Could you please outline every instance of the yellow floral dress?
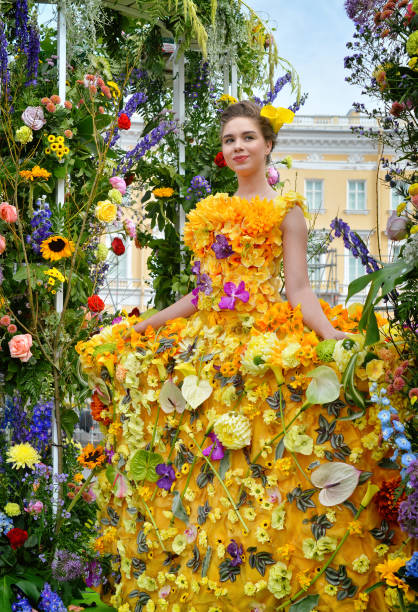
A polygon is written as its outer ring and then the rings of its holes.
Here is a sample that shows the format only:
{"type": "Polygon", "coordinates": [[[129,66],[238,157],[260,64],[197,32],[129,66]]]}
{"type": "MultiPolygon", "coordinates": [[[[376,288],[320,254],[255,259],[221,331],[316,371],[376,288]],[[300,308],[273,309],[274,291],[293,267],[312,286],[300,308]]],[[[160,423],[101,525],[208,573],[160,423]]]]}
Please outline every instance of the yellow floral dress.
{"type": "MultiPolygon", "coordinates": [[[[76,348],[93,391],[92,413],[102,425],[109,462],[96,481],[100,530],[94,546],[101,553],[111,555],[108,582],[101,587],[101,597],[122,611],[216,612],[289,610],[294,602],[304,601],[303,610],[331,611],[388,610],[391,589],[366,590],[382,578],[375,570],[390,552],[402,558],[402,532],[380,516],[372,496],[379,485],[394,475],[377,465],[387,452],[387,444],[381,444],[379,423],[373,406],[365,413],[348,404],[342,390],[339,396],[339,380],[355,347],[364,359],[361,336],[344,348],[341,340],[321,362],[317,354],[318,336],[303,325],[300,307],[293,308],[280,297],[282,248],[281,221],[295,204],[305,210],[302,197],[292,191],[271,201],[242,199],[219,194],[203,199],[188,216],[183,241],[193,252],[197,287],[193,294],[199,310],[188,319],[175,319],[156,331],[149,327],[144,335],[134,333],[127,343],[122,336],[137,319],[115,323],[76,348]],[[306,393],[313,379],[310,373],[320,366],[321,381],[338,377],[337,394],[332,401],[308,402],[306,393]],[[333,478],[316,470],[321,466],[335,471],[333,478]]],[[[355,334],[361,310],[356,306],[348,310],[321,303],[334,327],[355,334]]],[[[355,381],[367,393],[368,377],[376,381],[381,374],[377,358],[373,367],[357,367],[355,381]]]]}

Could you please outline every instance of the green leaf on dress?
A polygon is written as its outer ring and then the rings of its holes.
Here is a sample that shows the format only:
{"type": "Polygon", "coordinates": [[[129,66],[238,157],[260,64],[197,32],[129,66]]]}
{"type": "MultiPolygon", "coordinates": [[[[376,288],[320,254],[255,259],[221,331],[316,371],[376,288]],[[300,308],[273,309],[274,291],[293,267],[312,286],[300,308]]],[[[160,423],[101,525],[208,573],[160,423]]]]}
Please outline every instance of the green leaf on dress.
{"type": "Polygon", "coordinates": [[[184,507],[182,500],[178,491],[174,491],[173,495],[172,510],[174,516],[179,519],[188,524],[189,520],[189,517],[184,507]]]}
{"type": "Polygon", "coordinates": [[[225,450],[225,452],[224,456],[221,460],[219,466],[219,474],[222,480],[224,480],[226,472],[229,470],[230,466],[230,452],[229,450],[225,450]]]}
{"type": "Polygon", "coordinates": [[[318,603],[319,599],[319,595],[309,595],[295,603],[290,607],[289,612],[309,612],[315,608],[318,603]]]}
{"type": "Polygon", "coordinates": [[[212,547],[208,546],[205,557],[204,557],[202,565],[201,576],[204,577],[206,576],[208,571],[211,559],[212,553],[212,547]]]}
{"type": "Polygon", "coordinates": [[[163,458],[160,454],[144,450],[139,450],[134,455],[130,462],[129,475],[133,480],[147,480],[151,482],[156,482],[159,477],[155,470],[157,465],[164,462],[163,458]]]}

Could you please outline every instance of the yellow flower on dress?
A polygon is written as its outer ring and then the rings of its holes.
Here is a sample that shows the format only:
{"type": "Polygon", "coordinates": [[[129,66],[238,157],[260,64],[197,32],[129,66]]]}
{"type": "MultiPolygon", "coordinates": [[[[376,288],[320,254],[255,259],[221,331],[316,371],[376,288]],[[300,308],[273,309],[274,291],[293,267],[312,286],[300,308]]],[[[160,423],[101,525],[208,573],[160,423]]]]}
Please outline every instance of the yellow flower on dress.
{"type": "Polygon", "coordinates": [[[26,467],[33,470],[36,464],[41,462],[41,457],[36,449],[26,442],[27,443],[22,443],[11,446],[7,453],[7,457],[6,462],[11,463],[13,468],[16,469],[24,468],[26,467]]]}
{"type": "Polygon", "coordinates": [[[286,449],[292,452],[300,453],[304,455],[308,455],[312,454],[313,448],[313,439],[309,436],[304,433],[305,429],[303,425],[293,425],[287,432],[284,438],[284,445],[286,449]]]}
{"type": "Polygon", "coordinates": [[[277,562],[275,565],[271,566],[268,579],[267,588],[277,599],[281,599],[291,592],[291,584],[292,572],[283,562],[277,562]]]}
{"type": "Polygon", "coordinates": [[[226,448],[233,449],[239,449],[249,445],[251,441],[251,436],[252,434],[250,422],[247,417],[237,413],[232,412],[228,412],[217,419],[214,423],[214,431],[219,440],[226,448]]]}
{"type": "Polygon", "coordinates": [[[384,579],[389,585],[389,581],[393,578],[395,573],[402,567],[404,566],[407,560],[403,558],[398,558],[394,559],[387,559],[384,563],[376,565],[375,571],[380,575],[381,579],[384,579]]]}
{"type": "Polygon", "coordinates": [[[353,560],[352,566],[354,571],[355,571],[360,574],[364,574],[368,572],[370,567],[370,561],[366,554],[362,554],[361,556],[353,560]]]}
{"type": "Polygon", "coordinates": [[[265,105],[260,112],[260,116],[264,117],[269,120],[273,128],[276,133],[280,130],[284,123],[292,123],[294,118],[294,112],[289,109],[281,107],[274,107],[271,105],[265,105]]]}
{"type": "Polygon", "coordinates": [[[268,370],[272,355],[275,350],[279,350],[280,346],[277,337],[275,333],[268,332],[251,338],[247,345],[246,350],[241,359],[241,363],[245,372],[255,375],[259,375],[263,374],[268,370]]]}
{"type": "Polygon", "coordinates": [[[377,381],[383,376],[384,372],[384,361],[377,359],[371,359],[366,365],[366,373],[369,380],[373,381],[377,381]]]}

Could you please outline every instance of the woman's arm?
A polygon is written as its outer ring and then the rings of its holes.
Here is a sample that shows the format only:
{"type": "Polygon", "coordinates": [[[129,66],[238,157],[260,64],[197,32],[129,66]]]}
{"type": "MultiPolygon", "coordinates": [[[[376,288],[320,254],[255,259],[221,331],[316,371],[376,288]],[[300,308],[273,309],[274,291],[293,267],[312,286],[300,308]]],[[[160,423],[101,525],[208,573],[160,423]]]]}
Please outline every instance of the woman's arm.
{"type": "Polygon", "coordinates": [[[295,206],[285,217],[281,225],[283,245],[283,256],[285,283],[286,297],[293,308],[300,303],[305,324],[313,330],[324,339],[334,338],[339,340],[347,336],[343,333],[333,327],[323,312],[319,302],[310,285],[307,264],[307,244],[308,232],[303,214],[299,206],[295,206]]]}
{"type": "Polygon", "coordinates": [[[136,324],[134,328],[138,333],[142,333],[150,325],[155,329],[157,329],[167,321],[179,317],[187,318],[197,310],[191,301],[192,297],[192,293],[189,293],[171,305],[159,312],[153,315],[147,319],[136,324]]]}

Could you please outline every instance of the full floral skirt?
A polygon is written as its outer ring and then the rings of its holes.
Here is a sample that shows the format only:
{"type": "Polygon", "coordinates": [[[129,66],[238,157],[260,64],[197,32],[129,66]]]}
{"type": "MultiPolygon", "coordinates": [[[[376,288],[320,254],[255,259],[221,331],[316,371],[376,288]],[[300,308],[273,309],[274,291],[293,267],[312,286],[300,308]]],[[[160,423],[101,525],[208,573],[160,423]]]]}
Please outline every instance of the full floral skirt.
{"type": "MultiPolygon", "coordinates": [[[[340,399],[305,409],[305,393],[310,380],[309,373],[320,364],[315,351],[318,338],[303,326],[300,311],[284,303],[272,305],[263,315],[200,311],[188,319],[175,319],[161,329],[123,340],[127,322],[117,323],[78,348],[82,365],[94,390],[92,413],[102,425],[109,462],[96,482],[100,530],[95,544],[98,552],[111,555],[107,581],[101,588],[103,599],[122,609],[216,612],[289,610],[292,603],[312,594],[312,607],[317,611],[388,610],[396,590],[380,588],[365,592],[382,578],[375,566],[386,562],[389,554],[407,555],[406,535],[397,527],[395,490],[399,473],[378,466],[390,450],[381,441],[378,407],[371,405],[363,416],[352,417],[358,409],[348,403],[342,389],[340,399]],[[320,464],[347,464],[359,470],[360,480],[348,499],[335,505],[322,505],[311,477],[320,464]],[[364,498],[370,482],[380,487],[381,491],[369,502],[364,498]]],[[[360,310],[322,305],[335,327],[355,334],[360,310]]],[[[369,380],[365,368],[357,368],[356,385],[367,394],[369,380]]],[[[341,377],[341,363],[326,363],[341,377]]]]}

